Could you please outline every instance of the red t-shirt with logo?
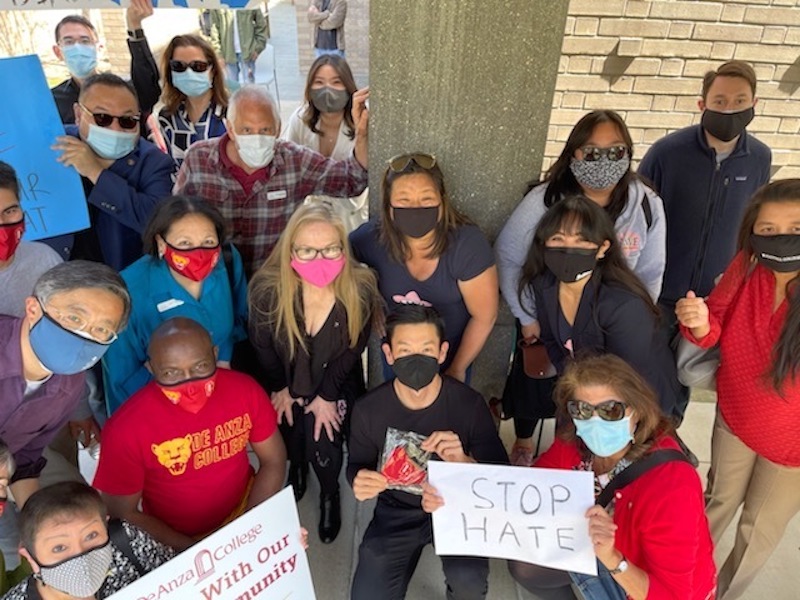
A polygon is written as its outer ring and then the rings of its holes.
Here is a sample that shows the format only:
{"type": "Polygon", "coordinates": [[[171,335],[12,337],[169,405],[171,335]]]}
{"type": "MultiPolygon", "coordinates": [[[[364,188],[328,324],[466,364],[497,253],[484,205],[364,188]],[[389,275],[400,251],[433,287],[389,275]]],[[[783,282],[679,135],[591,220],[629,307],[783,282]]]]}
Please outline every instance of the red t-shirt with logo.
{"type": "Polygon", "coordinates": [[[266,394],[256,382],[244,374],[220,368],[217,372],[215,390],[204,407],[198,413],[193,414],[171,403],[153,381],[149,383],[127,401],[109,420],[103,430],[101,455],[93,486],[105,493],[120,496],[142,493],[142,511],[158,518],[177,531],[192,536],[205,533],[218,527],[241,502],[253,470],[248,460],[247,442],[263,442],[277,431],[276,414],[266,394]]]}

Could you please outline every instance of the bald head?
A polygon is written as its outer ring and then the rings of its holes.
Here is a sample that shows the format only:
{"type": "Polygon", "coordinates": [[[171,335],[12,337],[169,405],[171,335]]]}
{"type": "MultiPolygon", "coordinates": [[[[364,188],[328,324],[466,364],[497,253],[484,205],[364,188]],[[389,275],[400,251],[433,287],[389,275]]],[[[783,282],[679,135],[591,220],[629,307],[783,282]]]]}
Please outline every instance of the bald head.
{"type": "Polygon", "coordinates": [[[200,324],[189,318],[177,317],[165,321],[152,333],[148,349],[150,370],[156,380],[163,384],[171,385],[190,379],[207,377],[216,369],[216,350],[209,334],[200,324]]]}

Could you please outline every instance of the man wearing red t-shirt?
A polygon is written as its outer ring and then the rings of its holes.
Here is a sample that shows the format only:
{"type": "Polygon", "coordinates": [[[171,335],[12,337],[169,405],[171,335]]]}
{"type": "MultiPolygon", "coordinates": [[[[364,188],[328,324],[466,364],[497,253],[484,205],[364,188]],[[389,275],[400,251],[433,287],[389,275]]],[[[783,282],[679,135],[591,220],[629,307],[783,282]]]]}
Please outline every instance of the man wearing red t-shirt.
{"type": "Polygon", "coordinates": [[[129,399],[111,418],[104,429],[101,457],[93,485],[101,491],[112,516],[123,518],[145,530],[160,542],[182,550],[276,493],[284,483],[286,452],[276,426],[276,415],[267,396],[254,380],[245,375],[216,367],[216,350],[207,331],[190,318],[175,318],[166,321],[154,331],[149,346],[149,366],[155,379],[129,399]],[[247,456],[248,442],[258,458],[259,468],[255,476],[247,456]]]}

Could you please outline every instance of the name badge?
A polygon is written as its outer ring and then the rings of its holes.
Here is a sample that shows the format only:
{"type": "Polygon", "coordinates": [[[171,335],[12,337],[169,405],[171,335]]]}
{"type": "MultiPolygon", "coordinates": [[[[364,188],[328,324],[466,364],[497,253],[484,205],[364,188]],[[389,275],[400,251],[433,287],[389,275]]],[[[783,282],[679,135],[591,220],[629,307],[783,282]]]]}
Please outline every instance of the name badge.
{"type": "Polygon", "coordinates": [[[267,200],[274,200],[285,199],[288,195],[286,190],[279,190],[277,191],[272,191],[267,193],[267,200]]]}
{"type": "Polygon", "coordinates": [[[165,312],[171,309],[175,308],[184,304],[184,301],[177,299],[173,298],[159,303],[157,305],[157,310],[161,313],[165,312]]]}

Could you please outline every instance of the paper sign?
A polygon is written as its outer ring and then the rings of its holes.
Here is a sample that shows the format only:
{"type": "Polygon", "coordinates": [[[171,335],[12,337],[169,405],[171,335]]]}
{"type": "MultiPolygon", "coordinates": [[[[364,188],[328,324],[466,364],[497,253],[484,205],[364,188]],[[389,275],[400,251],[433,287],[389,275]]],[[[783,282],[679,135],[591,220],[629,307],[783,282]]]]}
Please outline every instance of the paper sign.
{"type": "Polygon", "coordinates": [[[25,240],[35,240],[73,232],[89,227],[88,209],[80,177],[74,168],[68,168],[57,162],[60,152],[51,149],[57,138],[65,133],[38,57],[31,55],[0,60],[0,80],[25,93],[18,94],[7,93],[3,95],[3,106],[0,110],[0,159],[14,167],[20,182],[20,198],[26,221],[25,240]]]}
{"type": "Polygon", "coordinates": [[[597,574],[596,559],[589,536],[585,513],[594,504],[592,472],[429,461],[428,478],[446,504],[433,513],[434,546],[438,555],[463,555],[513,559],[548,567],[593,575],[597,574]]]}
{"type": "Polygon", "coordinates": [[[300,524],[292,488],[288,487],[246,513],[231,523],[109,598],[116,600],[316,600],[306,553],[300,543],[300,524]]]}
{"type": "MultiPolygon", "coordinates": [[[[117,9],[126,7],[130,4],[129,0],[0,0],[0,10],[23,9],[27,10],[36,9],[50,9],[63,10],[86,9],[117,9]]],[[[152,5],[157,8],[203,8],[207,9],[228,8],[234,9],[241,8],[257,9],[263,4],[263,0],[153,0],[152,5]]]]}

